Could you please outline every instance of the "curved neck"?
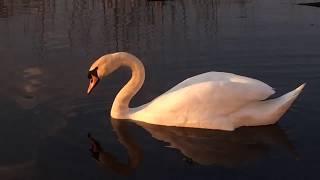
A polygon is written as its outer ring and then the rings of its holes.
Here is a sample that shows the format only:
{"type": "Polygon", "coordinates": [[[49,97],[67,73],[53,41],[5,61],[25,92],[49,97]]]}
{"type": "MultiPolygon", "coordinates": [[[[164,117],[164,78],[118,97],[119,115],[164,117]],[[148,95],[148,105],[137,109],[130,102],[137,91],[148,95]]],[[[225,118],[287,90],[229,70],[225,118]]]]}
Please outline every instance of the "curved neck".
{"type": "Polygon", "coordinates": [[[130,68],[131,70],[131,78],[124,87],[120,90],[115,99],[112,106],[111,112],[111,116],[117,118],[127,118],[129,111],[129,104],[134,95],[137,93],[142,86],[144,82],[145,76],[145,72],[144,67],[140,60],[134,56],[126,53],[127,54],[120,54],[114,58],[117,58],[117,62],[119,63],[119,66],[125,66],[130,68]]]}

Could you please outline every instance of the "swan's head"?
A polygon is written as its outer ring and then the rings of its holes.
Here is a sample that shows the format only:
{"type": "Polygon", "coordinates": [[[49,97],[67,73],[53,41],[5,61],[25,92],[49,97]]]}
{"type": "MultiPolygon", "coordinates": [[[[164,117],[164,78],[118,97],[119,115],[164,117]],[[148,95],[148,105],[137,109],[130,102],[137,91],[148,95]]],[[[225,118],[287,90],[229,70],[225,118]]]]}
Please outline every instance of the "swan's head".
{"type": "Polygon", "coordinates": [[[116,61],[116,53],[112,54],[108,54],[101,57],[94,62],[91,66],[88,73],[89,85],[88,87],[87,94],[90,94],[92,91],[100,81],[102,78],[110,74],[120,66],[119,61],[116,61]]]}

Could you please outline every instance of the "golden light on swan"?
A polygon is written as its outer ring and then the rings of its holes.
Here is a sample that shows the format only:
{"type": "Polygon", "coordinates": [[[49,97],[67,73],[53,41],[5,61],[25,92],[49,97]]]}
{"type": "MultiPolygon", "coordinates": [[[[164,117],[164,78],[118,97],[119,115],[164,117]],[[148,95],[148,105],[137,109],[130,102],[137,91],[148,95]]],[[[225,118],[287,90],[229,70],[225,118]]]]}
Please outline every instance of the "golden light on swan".
{"type": "Polygon", "coordinates": [[[167,126],[186,127],[210,129],[231,130],[243,126],[253,126],[275,124],[288,109],[301,92],[305,85],[303,84],[294,90],[278,98],[266,100],[270,96],[275,93],[273,88],[261,81],[251,78],[230,73],[213,71],[201,74],[188,78],[156,98],[150,102],[135,108],[129,108],[130,101],[143,85],[145,77],[145,72],[144,67],[141,61],[133,55],[125,52],[120,52],[104,55],[94,62],[90,68],[88,76],[90,80],[88,91],[89,94],[100,80],[104,77],[110,74],[122,66],[130,67],[132,73],[131,78],[116,96],[111,109],[111,117],[117,119],[130,119],[147,123],[167,126]]]}

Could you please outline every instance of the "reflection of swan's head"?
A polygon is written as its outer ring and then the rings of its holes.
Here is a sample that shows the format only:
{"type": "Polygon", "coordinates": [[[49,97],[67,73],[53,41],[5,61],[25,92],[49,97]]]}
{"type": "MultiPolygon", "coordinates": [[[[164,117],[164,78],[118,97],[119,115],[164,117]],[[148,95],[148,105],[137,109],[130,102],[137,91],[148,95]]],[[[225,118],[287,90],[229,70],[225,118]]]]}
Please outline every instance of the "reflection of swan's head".
{"type": "Polygon", "coordinates": [[[109,54],[105,55],[96,60],[91,66],[88,73],[88,77],[90,81],[87,93],[90,94],[90,93],[102,78],[110,74],[114,71],[120,67],[122,61],[118,60],[120,56],[126,56],[129,54],[125,53],[123,53],[119,52],[121,53],[117,53],[109,54]]]}
{"type": "Polygon", "coordinates": [[[99,156],[101,152],[102,154],[103,150],[99,142],[92,137],[90,133],[88,135],[89,141],[90,139],[91,146],[90,150],[93,158],[97,160],[98,162],[99,160],[99,156]]]}
{"type": "Polygon", "coordinates": [[[102,168],[106,169],[110,169],[119,174],[126,175],[130,175],[137,168],[140,163],[142,159],[142,151],[138,144],[133,140],[131,135],[130,134],[126,123],[121,123],[121,121],[115,120],[112,119],[111,124],[118,137],[119,142],[127,149],[128,153],[128,158],[129,158],[127,163],[124,163],[118,160],[119,159],[110,152],[105,151],[99,142],[99,141],[89,134],[88,133],[88,138],[89,138],[91,146],[90,150],[92,156],[102,168]]]}

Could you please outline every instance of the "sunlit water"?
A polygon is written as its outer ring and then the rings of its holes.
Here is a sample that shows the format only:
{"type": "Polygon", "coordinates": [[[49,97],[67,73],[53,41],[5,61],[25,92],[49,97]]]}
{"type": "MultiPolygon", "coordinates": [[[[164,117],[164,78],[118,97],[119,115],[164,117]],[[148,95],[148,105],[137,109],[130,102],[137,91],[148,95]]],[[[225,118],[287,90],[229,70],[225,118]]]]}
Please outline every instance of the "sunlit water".
{"type": "Polygon", "coordinates": [[[320,81],[320,8],[296,5],[304,0],[187,0],[157,1],[130,0],[0,0],[0,138],[0,180],[18,179],[164,179],[319,179],[320,143],[318,109],[320,81]],[[293,89],[303,82],[308,82],[306,89],[277,126],[253,128],[243,128],[231,133],[216,131],[162,127],[143,124],[137,125],[131,122],[112,122],[109,113],[112,102],[117,92],[128,79],[130,74],[128,70],[120,70],[102,82],[90,97],[85,95],[88,81],[86,76],[88,68],[92,61],[103,54],[117,51],[128,51],[139,57],[146,66],[146,83],[131,104],[135,106],[149,101],[187,77],[211,70],[231,72],[260,79],[274,87],[280,94],[293,89]],[[89,132],[98,140],[106,153],[105,166],[101,166],[90,156],[90,142],[86,136],[89,132]]]}

